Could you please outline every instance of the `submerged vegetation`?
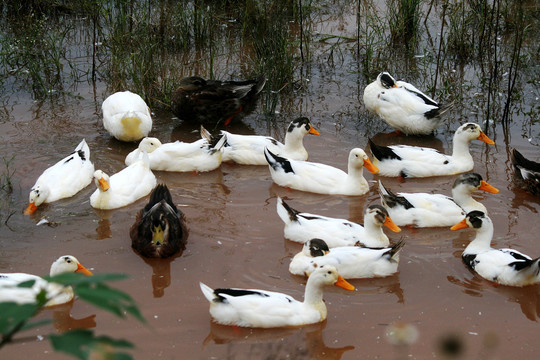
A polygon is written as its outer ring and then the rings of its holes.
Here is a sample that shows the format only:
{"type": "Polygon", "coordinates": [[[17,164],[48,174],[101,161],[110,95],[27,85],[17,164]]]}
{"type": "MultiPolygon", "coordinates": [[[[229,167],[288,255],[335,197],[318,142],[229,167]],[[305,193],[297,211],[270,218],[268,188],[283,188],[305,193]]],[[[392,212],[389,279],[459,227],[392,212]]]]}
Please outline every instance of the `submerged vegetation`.
{"type": "Polygon", "coordinates": [[[24,4],[10,0],[3,3],[1,17],[0,83],[4,93],[28,91],[38,100],[60,93],[75,94],[77,85],[82,82],[107,84],[111,92],[126,89],[139,93],[154,108],[169,106],[171,94],[181,77],[192,75],[223,79],[242,79],[265,74],[268,80],[262,102],[264,111],[272,115],[280,104],[290,102],[287,95],[306,89],[306,80],[318,74],[318,64],[325,63],[332,69],[344,67],[357,74],[360,83],[368,83],[382,69],[416,82],[439,99],[463,101],[484,119],[508,122],[515,111],[538,114],[538,106],[524,107],[516,105],[529,83],[536,92],[538,77],[537,64],[539,49],[537,38],[540,8],[536,2],[501,0],[450,1],[446,0],[371,0],[352,3],[344,1],[276,0],[157,1],[97,0],[32,0],[24,4]],[[332,34],[323,33],[325,21],[336,18],[336,13],[356,23],[356,29],[332,34]]]}

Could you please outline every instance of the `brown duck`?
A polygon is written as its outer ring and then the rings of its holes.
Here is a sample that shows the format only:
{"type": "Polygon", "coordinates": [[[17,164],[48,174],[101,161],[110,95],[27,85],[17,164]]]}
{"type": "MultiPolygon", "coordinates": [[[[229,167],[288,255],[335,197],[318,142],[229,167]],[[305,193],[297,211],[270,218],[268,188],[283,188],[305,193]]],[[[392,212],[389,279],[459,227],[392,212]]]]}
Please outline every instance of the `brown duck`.
{"type": "Polygon", "coordinates": [[[185,249],[185,246],[188,235],[188,231],[184,214],[174,205],[170,192],[165,184],[158,184],[154,189],[151,194],[149,202],[144,208],[137,213],[135,222],[130,229],[130,236],[132,240],[132,247],[136,250],[143,256],[153,258],[166,258],[172,256],[185,249]]]}
{"type": "Polygon", "coordinates": [[[179,118],[186,121],[193,121],[208,125],[217,125],[222,123],[226,126],[235,118],[240,118],[254,110],[258,95],[264,87],[266,80],[265,76],[261,75],[256,80],[238,81],[230,81],[208,80],[196,76],[188,77],[181,79],[179,86],[172,96],[171,104],[172,112],[179,118]]]}

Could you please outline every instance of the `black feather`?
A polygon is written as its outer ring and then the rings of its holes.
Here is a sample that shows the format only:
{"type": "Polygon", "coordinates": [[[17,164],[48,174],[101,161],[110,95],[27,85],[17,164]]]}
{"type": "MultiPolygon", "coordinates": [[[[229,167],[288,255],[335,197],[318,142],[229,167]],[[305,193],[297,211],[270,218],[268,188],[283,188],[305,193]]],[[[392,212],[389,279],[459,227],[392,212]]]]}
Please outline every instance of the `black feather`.
{"type": "Polygon", "coordinates": [[[385,159],[392,159],[401,160],[401,158],[389,147],[376,145],[371,139],[367,139],[370,146],[371,151],[374,157],[381,161],[385,159]]]}

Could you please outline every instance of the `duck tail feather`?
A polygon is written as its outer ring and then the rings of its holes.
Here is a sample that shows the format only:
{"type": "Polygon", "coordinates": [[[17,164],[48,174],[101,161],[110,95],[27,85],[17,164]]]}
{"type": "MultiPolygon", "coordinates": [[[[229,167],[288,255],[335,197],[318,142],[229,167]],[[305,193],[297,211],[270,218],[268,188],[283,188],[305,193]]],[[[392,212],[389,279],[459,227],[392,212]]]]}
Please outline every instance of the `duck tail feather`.
{"type": "Polygon", "coordinates": [[[211,302],[215,299],[216,299],[214,292],[215,291],[208,286],[201,282],[200,283],[200,287],[203,294],[208,301],[211,302]]]}
{"type": "Polygon", "coordinates": [[[368,139],[368,141],[371,151],[372,155],[378,160],[381,161],[385,159],[392,159],[401,160],[401,157],[396,154],[390,147],[377,145],[370,139],[368,139]]]}
{"type": "Polygon", "coordinates": [[[292,208],[280,197],[278,197],[277,200],[277,213],[284,223],[288,223],[290,222],[297,221],[298,216],[297,218],[298,211],[292,208]]]}

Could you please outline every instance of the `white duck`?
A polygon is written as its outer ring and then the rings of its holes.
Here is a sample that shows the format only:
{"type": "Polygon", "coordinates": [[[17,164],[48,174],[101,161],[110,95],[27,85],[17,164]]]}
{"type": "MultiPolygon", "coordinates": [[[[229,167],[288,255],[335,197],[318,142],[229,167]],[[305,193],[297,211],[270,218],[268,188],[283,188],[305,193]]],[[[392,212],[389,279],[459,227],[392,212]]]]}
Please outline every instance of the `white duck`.
{"type": "Polygon", "coordinates": [[[265,146],[274,153],[295,160],[308,160],[308,153],[303,144],[303,137],[308,134],[319,135],[319,133],[310,123],[308,118],[304,117],[300,117],[291,122],[286,132],[284,144],[279,142],[272,137],[253,135],[240,135],[222,131],[227,140],[223,152],[223,161],[231,161],[245,165],[266,165],[268,164],[264,155],[265,146]]]}
{"type": "Polygon", "coordinates": [[[491,193],[499,193],[498,189],[492,186],[482,179],[480,175],[476,173],[467,173],[460,175],[455,179],[452,190],[452,197],[440,194],[418,193],[394,193],[384,187],[379,180],[379,191],[382,203],[396,224],[400,226],[409,225],[413,225],[417,227],[433,227],[450,226],[460,221],[469,211],[478,210],[487,213],[485,206],[471,197],[473,191],[482,190],[491,193]]]}
{"type": "Polygon", "coordinates": [[[225,135],[213,140],[207,130],[201,127],[201,139],[191,143],[177,141],[172,143],[168,143],[162,144],[156,137],[144,138],[139,144],[138,148],[127,155],[125,161],[126,165],[130,165],[142,158],[144,152],[148,153],[149,162],[151,170],[157,170],[183,172],[195,171],[200,172],[212,171],[219,167],[222,161],[222,149],[226,140],[225,135]]]}
{"type": "Polygon", "coordinates": [[[90,203],[92,207],[100,209],[116,209],[128,205],[149,194],[156,185],[156,178],[149,167],[147,155],[143,158],[110,177],[101,170],[94,171],[94,181],[97,188],[90,198],[90,203]]]}
{"type": "Polygon", "coordinates": [[[137,141],[148,135],[152,128],[152,120],[149,108],[143,99],[137,94],[127,91],[114,93],[105,99],[102,104],[103,122],[104,128],[114,137],[119,140],[128,142],[133,141],[137,141]]]}
{"type": "Polygon", "coordinates": [[[325,265],[331,265],[335,267],[340,275],[346,279],[367,278],[384,277],[389,276],[397,272],[399,261],[399,253],[404,244],[403,240],[389,247],[381,248],[372,248],[352,246],[337,247],[330,249],[324,240],[316,238],[307,241],[304,245],[302,251],[295,255],[291,261],[289,268],[290,273],[295,275],[308,276],[312,272],[314,268],[325,265]]]}
{"type": "MultiPolygon", "coordinates": [[[[36,297],[41,291],[45,291],[47,301],[44,306],[52,306],[67,303],[74,297],[73,289],[69,286],[64,286],[60,284],[49,282],[38,276],[25,273],[0,273],[0,302],[15,302],[19,304],[36,303],[36,297]],[[34,280],[34,284],[30,287],[17,287],[21,283],[34,280]]],[[[50,276],[55,276],[64,273],[69,273],[76,272],[89,276],[93,274],[83,266],[79,262],[74,256],[68,255],[60,256],[51,266],[50,271],[50,276]]]]}
{"type": "Polygon", "coordinates": [[[469,145],[472,140],[479,140],[491,145],[495,143],[482,132],[479,125],[472,123],[466,123],[458,128],[453,137],[453,151],[452,155],[441,154],[437,150],[430,148],[403,145],[385,146],[379,146],[369,140],[370,147],[374,158],[373,164],[378,167],[380,176],[399,177],[427,177],[434,176],[453,175],[472,170],[474,166],[474,161],[469,151],[469,145]]]}
{"type": "Polygon", "coordinates": [[[73,196],[91,183],[94,171],[94,166],[90,159],[90,150],[84,138],[78,145],[73,152],[52,166],[48,168],[41,174],[32,188],[29,195],[29,204],[24,213],[31,214],[35,212],[38,206],[44,203],[49,203],[61,199],[73,196]]]}
{"type": "Polygon", "coordinates": [[[394,232],[400,232],[401,230],[391,219],[386,209],[380,205],[372,205],[366,208],[364,215],[364,226],[344,219],[327,217],[314,214],[300,212],[292,208],[284,201],[278,197],[277,202],[277,212],[279,216],[285,224],[284,229],[284,237],[292,241],[304,243],[314,238],[319,238],[324,239],[328,247],[332,248],[344,246],[355,246],[359,245],[369,247],[385,247],[389,246],[389,239],[383,231],[381,226],[385,225],[394,232]]]}
{"type": "Polygon", "coordinates": [[[363,97],[365,107],[370,111],[376,114],[391,126],[397,131],[409,135],[427,135],[433,132],[441,123],[441,116],[451,108],[453,104],[442,106],[431,98],[419,90],[413,85],[403,81],[397,81],[387,72],[380,73],[375,81],[366,86],[363,97]]]}
{"type": "Polygon", "coordinates": [[[340,195],[364,195],[369,189],[369,185],[363,175],[363,167],[373,173],[377,173],[378,169],[373,165],[363,150],[359,148],[355,148],[350,151],[348,161],[348,173],[331,166],[319,163],[291,160],[274,154],[265,147],[265,155],[269,165],[271,175],[274,182],[281,186],[304,191],[323,194],[340,195]]]}
{"type": "Polygon", "coordinates": [[[495,249],[491,247],[491,242],[494,230],[493,224],[490,218],[481,211],[472,211],[459,223],[451,227],[451,230],[457,230],[469,227],[476,229],[476,237],[465,249],[462,255],[462,259],[467,266],[484,278],[488,280],[499,284],[518,287],[540,283],[540,258],[534,259],[513,249],[495,249]]]}
{"type": "Polygon", "coordinates": [[[202,283],[200,285],[203,294],[210,303],[210,313],[214,321],[219,324],[245,327],[268,328],[306,325],[320,322],[325,320],[327,316],[327,309],[323,299],[323,287],[327,285],[335,285],[348,290],[354,290],[354,286],[350,284],[339,275],[335,267],[328,265],[314,270],[308,278],[303,303],[288,295],[276,292],[253,289],[224,288],[214,290],[202,283]]]}

